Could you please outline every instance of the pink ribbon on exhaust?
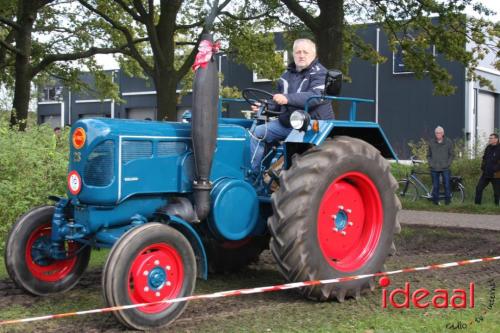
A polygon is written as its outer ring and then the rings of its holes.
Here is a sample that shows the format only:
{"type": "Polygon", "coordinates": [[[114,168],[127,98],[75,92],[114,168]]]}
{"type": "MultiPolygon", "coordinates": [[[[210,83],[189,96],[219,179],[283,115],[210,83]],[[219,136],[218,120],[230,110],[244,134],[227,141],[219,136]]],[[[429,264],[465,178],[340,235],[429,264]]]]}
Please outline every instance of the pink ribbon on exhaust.
{"type": "Polygon", "coordinates": [[[206,68],[207,64],[211,59],[213,55],[219,51],[220,47],[220,40],[213,43],[207,40],[202,40],[198,48],[198,52],[196,56],[194,64],[192,66],[193,71],[195,71],[199,68],[206,68]]]}

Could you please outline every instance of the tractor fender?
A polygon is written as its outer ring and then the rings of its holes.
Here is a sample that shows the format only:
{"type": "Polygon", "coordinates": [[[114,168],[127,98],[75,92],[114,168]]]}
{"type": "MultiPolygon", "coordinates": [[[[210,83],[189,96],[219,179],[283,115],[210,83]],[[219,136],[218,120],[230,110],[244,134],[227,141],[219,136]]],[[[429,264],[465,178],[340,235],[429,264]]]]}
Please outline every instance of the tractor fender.
{"type": "Polygon", "coordinates": [[[374,147],[379,150],[381,154],[384,158],[398,160],[398,158],[382,128],[381,128],[379,124],[370,122],[353,122],[347,121],[341,122],[339,121],[334,123],[334,125],[329,135],[330,138],[341,136],[347,136],[360,139],[370,144],[374,147]]]}
{"type": "Polygon", "coordinates": [[[183,234],[190,243],[192,247],[195,254],[197,265],[197,274],[199,278],[208,279],[208,263],[205,248],[199,235],[190,224],[178,216],[165,214],[166,213],[159,213],[159,215],[163,217],[168,225],[175,229],[183,234]]]}
{"type": "Polygon", "coordinates": [[[287,168],[290,164],[292,155],[297,153],[301,154],[312,146],[320,146],[325,140],[339,136],[347,136],[360,139],[370,144],[380,151],[381,155],[385,158],[399,160],[384,132],[378,123],[361,121],[325,121],[319,120],[319,129],[316,133],[310,129],[306,131],[293,130],[288,136],[285,141],[285,151],[287,168]]]}

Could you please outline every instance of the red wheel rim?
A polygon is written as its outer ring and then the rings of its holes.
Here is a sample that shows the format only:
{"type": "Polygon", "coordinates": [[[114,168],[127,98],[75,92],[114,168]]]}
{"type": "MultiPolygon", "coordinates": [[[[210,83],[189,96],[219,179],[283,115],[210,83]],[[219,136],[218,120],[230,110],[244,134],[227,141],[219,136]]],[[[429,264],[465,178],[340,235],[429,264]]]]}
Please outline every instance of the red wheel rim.
{"type": "MultiPolygon", "coordinates": [[[[183,262],[177,250],[171,246],[164,243],[157,243],[149,246],[144,249],[135,257],[128,275],[129,279],[128,290],[129,296],[133,304],[150,303],[178,297],[181,291],[184,278],[183,262]]],[[[156,304],[137,308],[142,312],[151,314],[160,312],[169,307],[171,303],[156,304]]]]}
{"type": "MultiPolygon", "coordinates": [[[[76,256],[62,260],[57,260],[50,258],[39,258],[37,263],[35,260],[34,252],[36,251],[36,247],[44,244],[40,244],[49,241],[50,243],[51,224],[47,223],[34,230],[29,237],[28,240],[25,253],[25,260],[27,264],[27,267],[33,276],[39,280],[47,282],[55,282],[63,279],[70,274],[76,264],[77,258],[76,256]]],[[[77,246],[74,242],[66,242],[66,249],[67,253],[71,253],[75,251],[77,246]]]]}
{"type": "Polygon", "coordinates": [[[382,203],[377,188],[370,178],[361,172],[349,172],[335,179],[328,187],[324,194],[319,207],[317,225],[319,246],[325,258],[332,267],[342,272],[351,272],[362,268],[373,255],[377,247],[381,234],[383,222],[383,214],[382,203]]]}

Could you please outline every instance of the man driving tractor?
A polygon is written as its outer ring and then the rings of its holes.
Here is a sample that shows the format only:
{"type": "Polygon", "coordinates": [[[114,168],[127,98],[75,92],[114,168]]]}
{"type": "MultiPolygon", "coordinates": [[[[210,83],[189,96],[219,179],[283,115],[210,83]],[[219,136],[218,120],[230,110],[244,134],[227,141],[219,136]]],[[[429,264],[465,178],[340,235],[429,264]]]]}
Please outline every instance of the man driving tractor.
{"type": "MultiPolygon", "coordinates": [[[[257,172],[263,156],[265,148],[264,143],[270,143],[286,138],[292,129],[290,123],[290,115],[296,110],[303,110],[309,97],[321,94],[325,87],[325,81],[327,70],[323,65],[321,65],[316,57],[316,46],[314,42],[309,39],[296,39],[293,45],[293,54],[294,62],[289,65],[287,70],[280,78],[278,82],[278,89],[279,93],[273,95],[273,101],[276,105],[271,105],[269,109],[282,112],[276,120],[257,126],[252,134],[251,147],[251,153],[252,169],[257,172]]],[[[312,119],[333,119],[333,110],[330,102],[326,100],[314,99],[309,102],[309,113],[312,119]]],[[[258,105],[252,105],[252,110],[257,111],[259,107],[258,105]]]]}

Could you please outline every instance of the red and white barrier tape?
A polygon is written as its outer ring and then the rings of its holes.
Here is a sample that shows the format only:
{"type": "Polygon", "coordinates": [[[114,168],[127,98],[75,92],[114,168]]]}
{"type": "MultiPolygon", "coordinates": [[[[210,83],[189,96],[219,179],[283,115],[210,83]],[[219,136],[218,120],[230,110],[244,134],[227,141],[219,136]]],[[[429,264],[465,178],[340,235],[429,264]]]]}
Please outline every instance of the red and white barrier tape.
{"type": "Polygon", "coordinates": [[[165,303],[173,303],[180,302],[203,299],[212,299],[232,296],[253,294],[267,292],[284,290],[323,284],[337,283],[373,277],[392,275],[403,273],[440,269],[458,266],[463,266],[483,262],[488,262],[500,260],[500,256],[491,257],[439,264],[412,268],[368,274],[351,276],[332,279],[307,281],[303,282],[290,283],[272,286],[233,290],[201,295],[195,295],[173,299],[164,300],[150,303],[145,303],[96,309],[90,310],[50,315],[22,319],[8,320],[4,320],[0,321],[0,325],[22,323],[75,316],[98,313],[103,313],[136,308],[151,305],[155,305],[165,303]]]}

